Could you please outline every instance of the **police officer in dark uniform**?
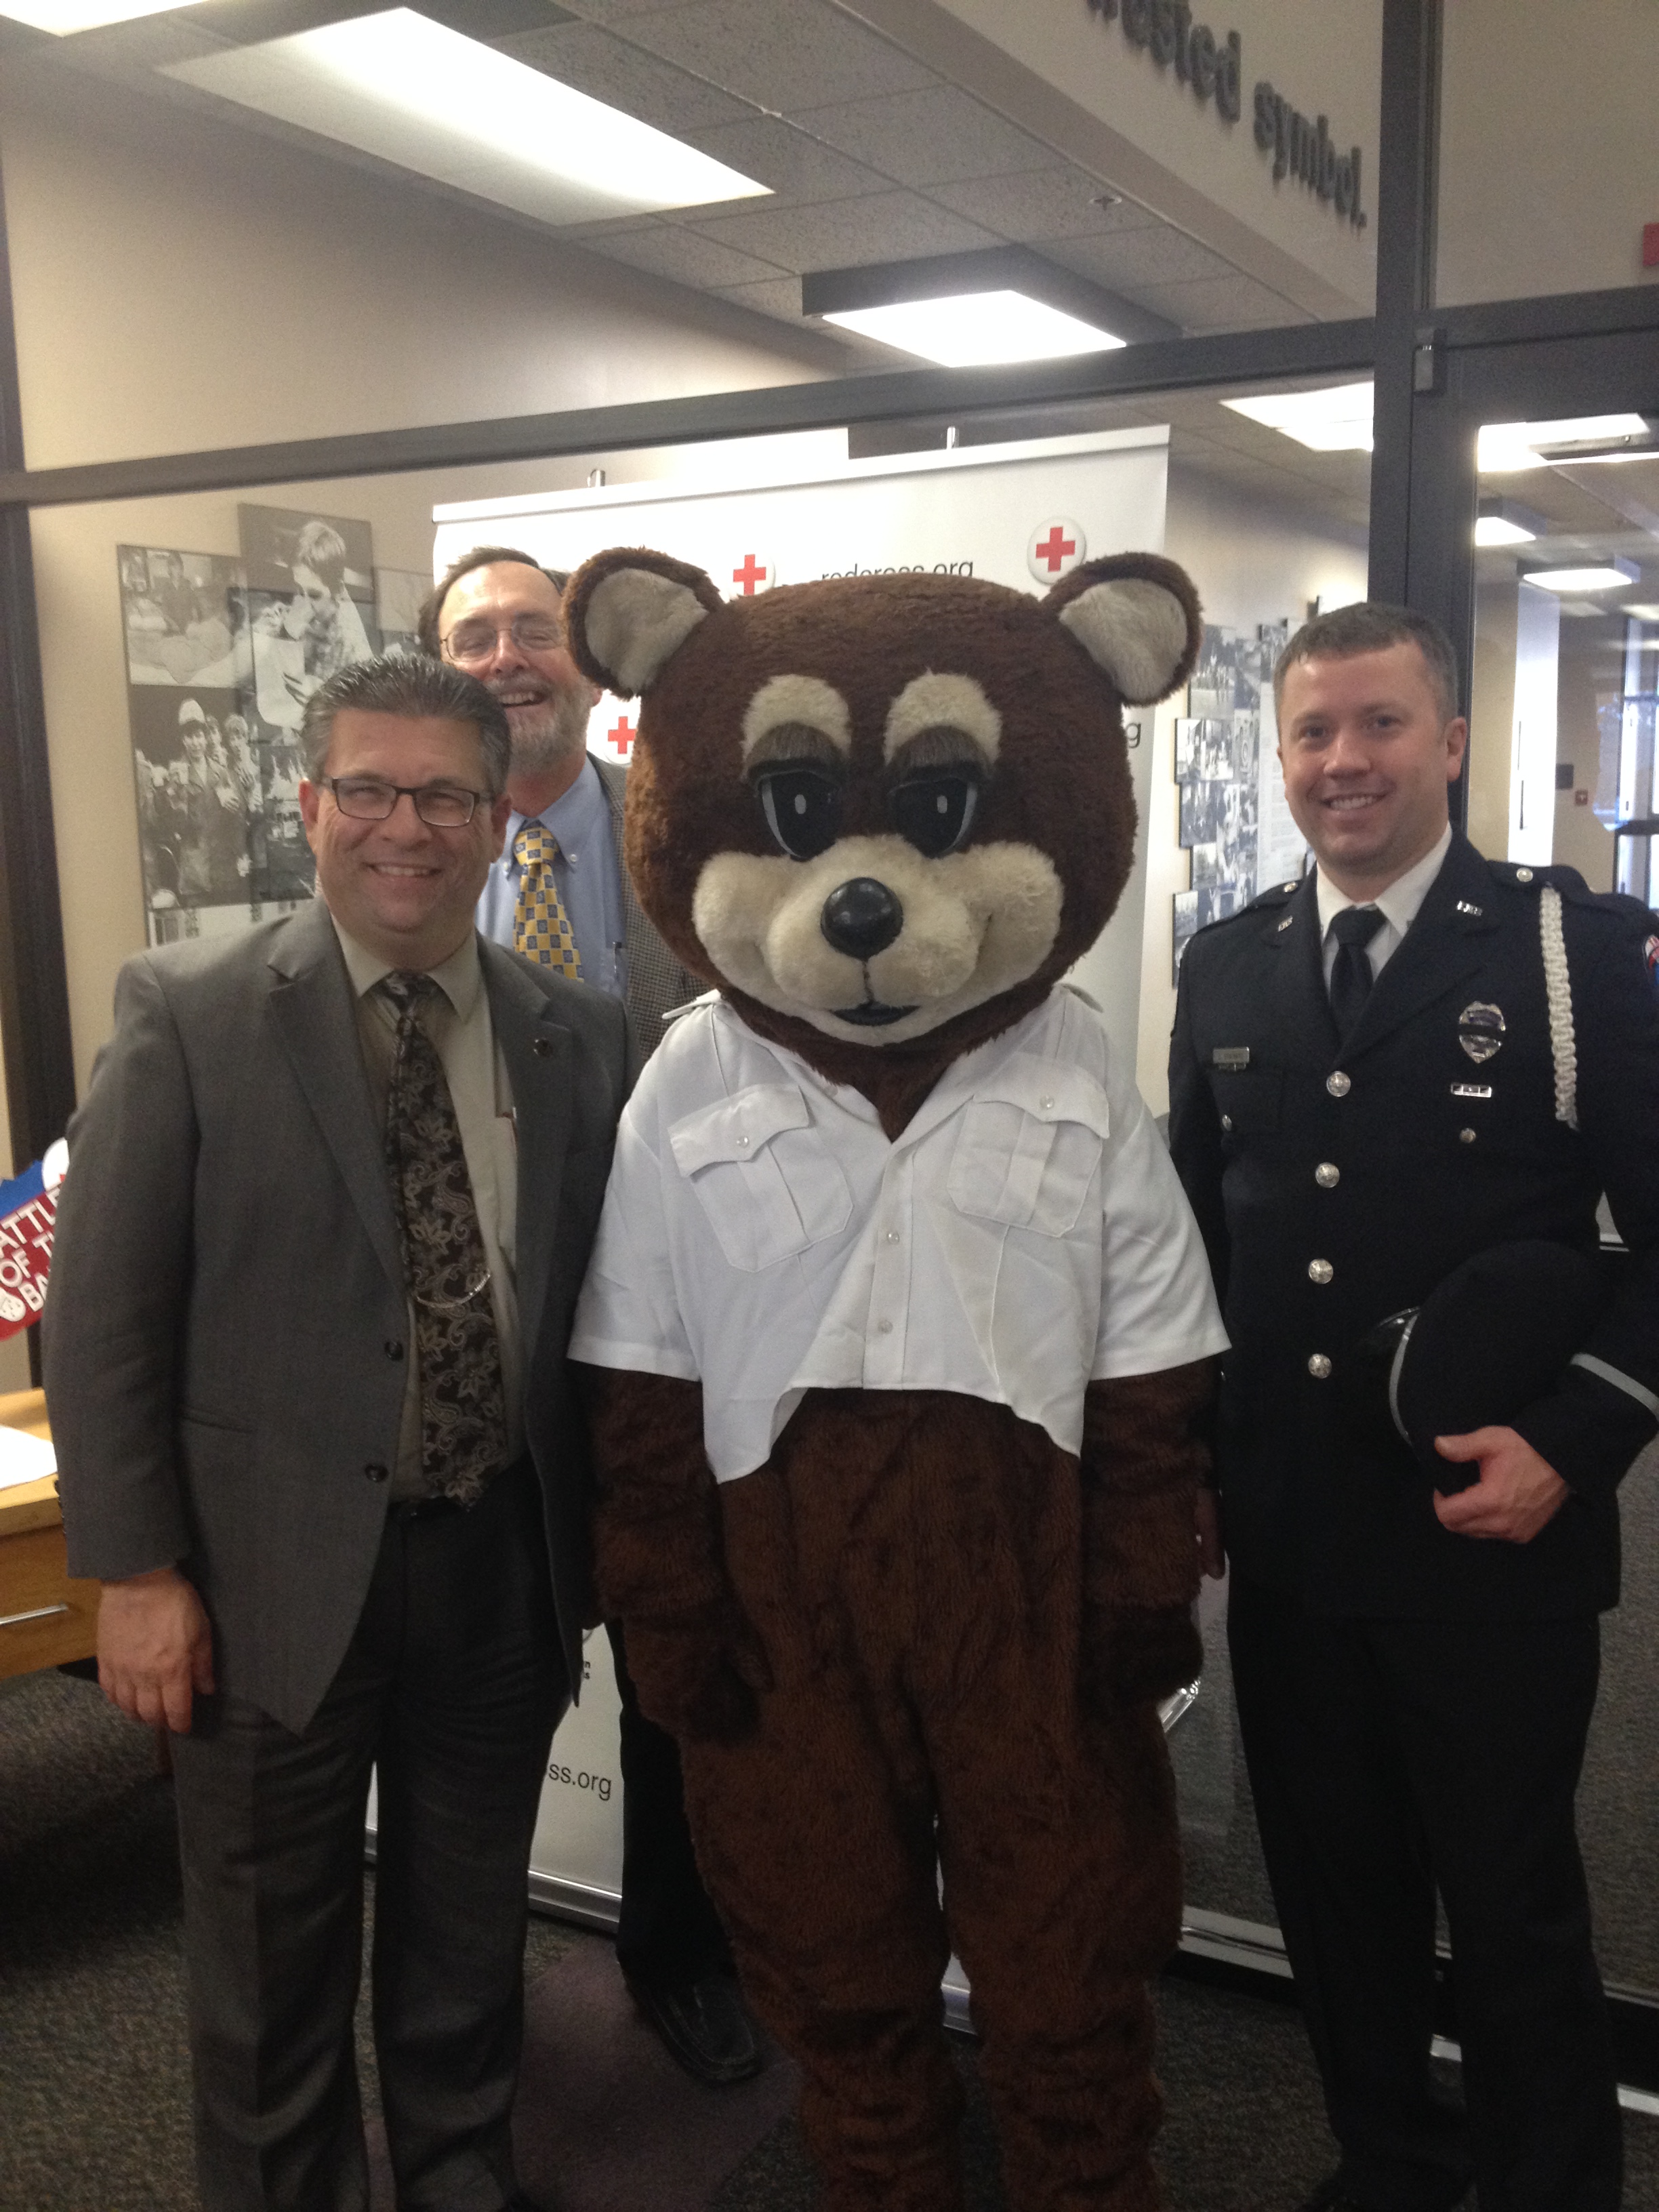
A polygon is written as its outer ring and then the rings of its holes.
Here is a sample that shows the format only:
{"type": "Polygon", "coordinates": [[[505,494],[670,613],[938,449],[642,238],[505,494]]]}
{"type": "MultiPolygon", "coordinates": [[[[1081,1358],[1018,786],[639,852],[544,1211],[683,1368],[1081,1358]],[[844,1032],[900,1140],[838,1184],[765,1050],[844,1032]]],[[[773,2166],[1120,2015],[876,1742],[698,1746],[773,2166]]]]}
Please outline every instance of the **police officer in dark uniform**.
{"type": "MultiPolygon", "coordinates": [[[[1342,2160],[1304,2212],[1440,2212],[1479,2180],[1483,2212],[1611,2212],[1620,2198],[1620,2120],[1572,1807],[1597,1681],[1599,1612],[1618,1601],[1617,1483],[1659,1425],[1659,925],[1636,901],[1590,894],[1572,870],[1488,862],[1449,826],[1447,793],[1466,746],[1449,645],[1419,615],[1367,603],[1316,618],[1293,637],[1275,672],[1286,797],[1319,866],[1191,940],[1182,966],[1170,1064],[1171,1150],[1207,1243],[1233,1348],[1224,1364],[1216,1449],[1237,1703],[1267,1868],[1342,2160]],[[1378,1322],[1421,1302],[1474,1255],[1524,1238],[1595,1254],[1603,1191],[1632,1261],[1578,1352],[1510,1421],[1438,1439],[1437,1481],[1397,1436],[1361,1345],[1378,1322]],[[1437,1888],[1450,1925],[1467,2114],[1436,2095],[1429,2069],[1437,1888]]],[[[1221,1570],[1212,1524],[1206,1564],[1221,1570]]]]}

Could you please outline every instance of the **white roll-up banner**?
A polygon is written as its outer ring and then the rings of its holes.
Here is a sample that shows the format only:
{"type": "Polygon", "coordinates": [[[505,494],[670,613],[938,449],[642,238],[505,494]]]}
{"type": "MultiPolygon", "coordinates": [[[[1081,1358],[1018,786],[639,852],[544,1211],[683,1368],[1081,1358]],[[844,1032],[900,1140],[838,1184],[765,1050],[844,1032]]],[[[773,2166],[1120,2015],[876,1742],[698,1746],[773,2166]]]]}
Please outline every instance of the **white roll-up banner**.
{"type": "MultiPolygon", "coordinates": [[[[744,458],[745,482],[715,486],[688,477],[434,508],[434,575],[481,544],[514,545],[546,567],[568,570],[609,545],[649,546],[705,569],[727,599],[836,575],[916,570],[983,578],[1039,596],[1079,562],[1126,550],[1163,550],[1169,430],[1149,428],[843,462],[808,477],[783,465],[772,478],[759,449],[744,458]]],[[[538,1901],[601,1926],[612,1923],[620,1892],[622,1788],[617,1751],[617,1705],[608,1641],[601,1631],[587,1638],[581,1698],[556,1733],[530,1865],[532,1893],[538,1901]]],[[[1133,1062],[1136,1042],[1146,878],[1144,842],[1138,839],[1135,867],[1114,918],[1073,975],[1101,1006],[1111,1035],[1133,1062]]],[[[637,704],[603,697],[588,729],[590,750],[625,763],[637,722],[637,704]]],[[[1125,712],[1139,820],[1147,820],[1152,757],[1152,709],[1125,712]]],[[[945,1989],[954,2014],[965,1992],[954,1960],[945,1989]]]]}

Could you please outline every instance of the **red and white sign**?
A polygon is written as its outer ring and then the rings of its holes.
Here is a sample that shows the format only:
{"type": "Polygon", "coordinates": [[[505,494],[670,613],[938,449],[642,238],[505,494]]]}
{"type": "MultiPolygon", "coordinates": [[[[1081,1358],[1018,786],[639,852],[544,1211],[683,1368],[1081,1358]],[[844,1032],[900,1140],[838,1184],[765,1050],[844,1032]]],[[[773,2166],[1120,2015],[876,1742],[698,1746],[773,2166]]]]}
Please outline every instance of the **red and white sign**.
{"type": "Polygon", "coordinates": [[[1086,537],[1080,525],[1070,518],[1061,517],[1047,520],[1030,533],[1026,551],[1027,566],[1033,577],[1044,585],[1051,585],[1087,557],[1086,537]]]}
{"type": "Polygon", "coordinates": [[[770,588],[775,580],[775,568],[770,561],[763,559],[751,551],[745,550],[731,566],[729,571],[730,582],[725,592],[726,597],[751,596],[770,588]]]}
{"type": "Polygon", "coordinates": [[[52,1255],[58,1189],[67,1165],[67,1147],[61,1139],[21,1176],[0,1185],[0,1340],[38,1321],[45,1304],[52,1255]]]}

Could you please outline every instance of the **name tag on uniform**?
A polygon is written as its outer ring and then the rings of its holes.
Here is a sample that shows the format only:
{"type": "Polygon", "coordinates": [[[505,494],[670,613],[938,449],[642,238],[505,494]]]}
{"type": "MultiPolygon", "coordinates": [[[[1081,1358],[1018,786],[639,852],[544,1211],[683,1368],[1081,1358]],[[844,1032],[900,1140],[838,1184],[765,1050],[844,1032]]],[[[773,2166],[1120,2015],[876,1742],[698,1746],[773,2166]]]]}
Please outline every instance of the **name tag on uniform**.
{"type": "Polygon", "coordinates": [[[1489,1099],[1493,1096],[1492,1086],[1460,1084],[1455,1084],[1450,1086],[1451,1095],[1455,1097],[1468,1099],[1489,1099]]]}
{"type": "Polygon", "coordinates": [[[1247,1047],[1215,1048],[1211,1054],[1211,1063],[1215,1068],[1237,1071],[1247,1068],[1250,1061],[1250,1048],[1247,1047]]]}

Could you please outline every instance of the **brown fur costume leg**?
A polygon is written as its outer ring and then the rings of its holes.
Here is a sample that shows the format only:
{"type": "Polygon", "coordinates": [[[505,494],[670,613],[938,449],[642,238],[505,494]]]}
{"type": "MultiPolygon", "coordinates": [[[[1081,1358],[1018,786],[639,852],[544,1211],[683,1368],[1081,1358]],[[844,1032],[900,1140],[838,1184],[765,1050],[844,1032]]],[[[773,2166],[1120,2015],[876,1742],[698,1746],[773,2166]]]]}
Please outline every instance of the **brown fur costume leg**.
{"type": "Polygon", "coordinates": [[[798,1412],[766,1468],[720,1492],[728,1572],[773,1672],[754,1735],[737,1744],[685,1746],[688,1793],[704,1874],[732,1930],[756,2008],[802,2063],[810,2083],[803,2118],[836,2209],[955,2206],[952,2087],[939,2030],[937,1983],[946,1954],[933,1888],[932,1819],[937,1814],[951,1926],[972,1982],[1013,2205],[1026,2212],[1146,2212],[1159,2202],[1146,2151],[1159,2116],[1145,1985],[1178,1932],[1178,1870],[1172,1790],[1155,1717],[1145,1705],[1100,1723],[1080,1707],[1081,1508],[1076,1463],[1006,1411],[944,1394],[815,1393],[798,1412]]]}

